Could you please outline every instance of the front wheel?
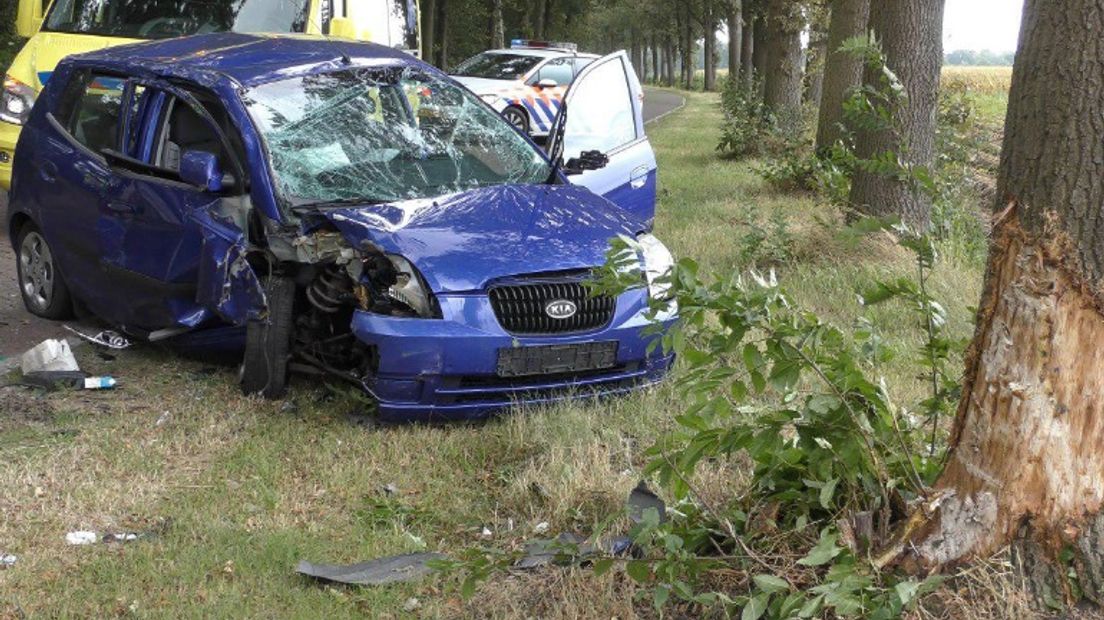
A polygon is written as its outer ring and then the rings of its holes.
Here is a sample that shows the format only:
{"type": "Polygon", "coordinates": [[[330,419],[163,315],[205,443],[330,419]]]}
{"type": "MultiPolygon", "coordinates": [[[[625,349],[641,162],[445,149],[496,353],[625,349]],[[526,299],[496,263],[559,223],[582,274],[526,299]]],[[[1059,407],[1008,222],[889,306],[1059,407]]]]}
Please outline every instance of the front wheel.
{"type": "Polygon", "coordinates": [[[30,313],[43,318],[57,320],[71,317],[72,305],[70,293],[57,268],[53,252],[42,233],[35,225],[27,223],[20,231],[17,240],[17,277],[24,304],[30,313]]]}
{"type": "Polygon", "coordinates": [[[502,113],[503,118],[513,126],[528,136],[530,130],[528,117],[524,111],[517,107],[512,106],[505,109],[502,113]]]}
{"type": "Polygon", "coordinates": [[[286,394],[291,341],[294,324],[295,285],[293,279],[276,276],[269,276],[264,279],[263,284],[268,305],[268,319],[251,321],[247,324],[246,347],[240,373],[241,388],[245,395],[259,395],[267,399],[280,399],[286,394]]]}

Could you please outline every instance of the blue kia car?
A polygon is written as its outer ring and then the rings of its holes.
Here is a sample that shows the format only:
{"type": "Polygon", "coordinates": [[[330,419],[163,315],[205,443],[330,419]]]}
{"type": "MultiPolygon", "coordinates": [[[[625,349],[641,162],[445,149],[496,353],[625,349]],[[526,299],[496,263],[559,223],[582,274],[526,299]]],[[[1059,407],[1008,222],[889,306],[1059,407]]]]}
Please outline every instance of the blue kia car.
{"type": "Polygon", "coordinates": [[[643,130],[640,86],[623,51],[598,59],[581,72],[567,96],[546,154],[468,90],[434,68],[406,54],[376,45],[283,36],[215,34],[111,48],[63,60],[37,101],[17,146],[7,224],[18,262],[18,281],[27,309],[38,316],[60,319],[78,305],[135,337],[202,347],[241,347],[241,386],[246,393],[280,398],[291,372],[342,378],[370,392],[386,420],[477,418],[511,405],[626,392],[661,380],[673,359],[648,343],[656,337],[650,325],[675,321],[674,310],[648,315],[649,297],[662,301],[672,255],[650,232],[655,206],[655,159],[643,130]],[[616,297],[593,295],[586,284],[618,235],[636,239],[641,284],[616,297]]]}

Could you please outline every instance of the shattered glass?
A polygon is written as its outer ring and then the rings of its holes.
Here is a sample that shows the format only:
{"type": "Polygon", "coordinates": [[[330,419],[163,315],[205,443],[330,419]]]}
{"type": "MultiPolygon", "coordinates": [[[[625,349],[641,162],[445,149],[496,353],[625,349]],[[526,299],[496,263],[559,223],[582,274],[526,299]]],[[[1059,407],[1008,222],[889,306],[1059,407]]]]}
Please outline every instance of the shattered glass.
{"type": "Polygon", "coordinates": [[[378,203],[432,197],[496,185],[542,183],[550,176],[550,166],[542,154],[519,135],[505,121],[465,89],[418,70],[409,68],[356,68],[287,79],[254,87],[245,97],[246,105],[265,139],[276,185],[281,196],[293,205],[347,202],[378,203]]]}

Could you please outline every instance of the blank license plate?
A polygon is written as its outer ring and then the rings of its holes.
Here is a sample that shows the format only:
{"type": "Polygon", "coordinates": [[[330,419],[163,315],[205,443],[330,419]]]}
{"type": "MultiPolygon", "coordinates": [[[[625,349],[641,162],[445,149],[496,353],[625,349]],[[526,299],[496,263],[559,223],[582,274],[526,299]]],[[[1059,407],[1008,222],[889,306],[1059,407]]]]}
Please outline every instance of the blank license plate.
{"type": "Polygon", "coordinates": [[[574,344],[503,348],[498,351],[497,373],[498,377],[515,377],[586,372],[611,368],[616,365],[618,343],[615,341],[574,344]]]}

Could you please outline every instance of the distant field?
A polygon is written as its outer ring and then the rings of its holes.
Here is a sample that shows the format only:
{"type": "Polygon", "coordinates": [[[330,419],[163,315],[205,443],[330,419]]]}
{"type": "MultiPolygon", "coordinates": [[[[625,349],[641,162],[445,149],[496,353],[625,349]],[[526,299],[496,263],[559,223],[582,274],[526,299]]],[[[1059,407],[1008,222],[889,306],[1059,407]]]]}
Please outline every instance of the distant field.
{"type": "Polygon", "coordinates": [[[944,88],[959,88],[983,95],[1007,94],[1011,83],[1012,67],[982,67],[960,66],[944,66],[942,74],[944,88]]]}

